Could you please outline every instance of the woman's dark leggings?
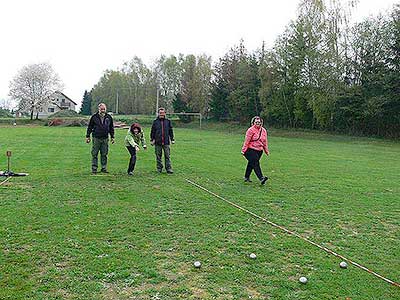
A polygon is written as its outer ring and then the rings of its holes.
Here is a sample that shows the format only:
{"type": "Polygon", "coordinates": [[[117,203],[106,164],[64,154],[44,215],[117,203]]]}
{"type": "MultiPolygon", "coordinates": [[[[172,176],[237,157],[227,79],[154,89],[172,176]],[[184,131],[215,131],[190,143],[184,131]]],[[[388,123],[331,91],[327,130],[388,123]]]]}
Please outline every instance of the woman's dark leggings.
{"type": "Polygon", "coordinates": [[[263,152],[252,149],[249,148],[245,153],[245,156],[248,161],[248,162],[245,173],[245,178],[249,178],[251,173],[253,169],[259,180],[261,180],[263,177],[259,162],[263,152]]]}
{"type": "Polygon", "coordinates": [[[130,158],[128,169],[127,173],[132,172],[133,172],[135,167],[136,161],[136,149],[132,146],[128,146],[126,147],[129,152],[131,157],[130,158]]]}

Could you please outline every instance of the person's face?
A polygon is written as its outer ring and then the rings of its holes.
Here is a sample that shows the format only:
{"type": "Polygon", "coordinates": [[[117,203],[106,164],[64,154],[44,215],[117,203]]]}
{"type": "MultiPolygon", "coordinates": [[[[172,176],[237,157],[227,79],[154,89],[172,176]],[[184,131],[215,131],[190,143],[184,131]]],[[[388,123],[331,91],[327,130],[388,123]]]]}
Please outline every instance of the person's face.
{"type": "Polygon", "coordinates": [[[254,124],[258,127],[262,126],[261,125],[261,119],[257,118],[254,120],[254,124]]]}
{"type": "Polygon", "coordinates": [[[104,105],[103,105],[99,106],[98,110],[99,108],[99,113],[104,114],[106,113],[106,106],[104,105]]]}
{"type": "Polygon", "coordinates": [[[134,128],[133,130],[134,134],[138,134],[139,133],[139,129],[138,128],[134,128]]]}
{"type": "Polygon", "coordinates": [[[164,117],[165,119],[166,114],[165,110],[160,110],[159,113],[159,117],[163,119],[164,117]]]}

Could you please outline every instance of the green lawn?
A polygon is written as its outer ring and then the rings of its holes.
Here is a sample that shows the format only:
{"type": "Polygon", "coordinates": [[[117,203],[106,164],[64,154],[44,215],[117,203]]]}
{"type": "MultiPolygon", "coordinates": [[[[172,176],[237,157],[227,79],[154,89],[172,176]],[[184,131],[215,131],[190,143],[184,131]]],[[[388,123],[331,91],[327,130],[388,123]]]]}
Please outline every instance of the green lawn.
{"type": "MultiPolygon", "coordinates": [[[[260,186],[253,177],[253,183],[242,183],[245,161],[239,154],[244,134],[181,128],[175,130],[177,144],[172,147],[173,175],[155,173],[154,149],[140,151],[134,177],[125,176],[129,155],[123,144],[125,130],[116,131],[116,144],[110,146],[109,165],[110,175],[90,175],[90,146],[84,143],[85,128],[0,127],[0,169],[6,169],[5,150],[13,150],[12,170],[31,173],[28,177],[12,179],[0,187],[0,299],[279,299],[400,299],[400,289],[352,266],[345,270],[338,268],[340,260],[297,238],[286,234],[236,209],[187,183],[186,178],[264,217],[344,255],[395,281],[400,282],[400,143],[382,140],[304,133],[272,132],[269,137],[271,156],[262,158],[262,168],[270,178],[266,186],[260,186]],[[300,276],[306,276],[310,281],[304,286],[297,281],[300,276]],[[203,262],[200,270],[192,267],[195,260],[203,262]],[[258,255],[255,261],[247,257],[252,251],[258,255]]],[[[145,128],[147,138],[150,129],[145,128]]]]}

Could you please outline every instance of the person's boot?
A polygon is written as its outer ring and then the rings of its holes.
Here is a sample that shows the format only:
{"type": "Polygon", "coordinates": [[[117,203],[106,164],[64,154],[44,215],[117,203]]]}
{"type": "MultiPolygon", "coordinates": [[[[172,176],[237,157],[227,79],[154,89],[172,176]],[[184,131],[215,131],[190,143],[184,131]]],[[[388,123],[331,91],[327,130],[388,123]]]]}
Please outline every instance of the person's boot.
{"type": "Polygon", "coordinates": [[[250,178],[248,177],[244,177],[244,182],[252,182],[250,178]]]}

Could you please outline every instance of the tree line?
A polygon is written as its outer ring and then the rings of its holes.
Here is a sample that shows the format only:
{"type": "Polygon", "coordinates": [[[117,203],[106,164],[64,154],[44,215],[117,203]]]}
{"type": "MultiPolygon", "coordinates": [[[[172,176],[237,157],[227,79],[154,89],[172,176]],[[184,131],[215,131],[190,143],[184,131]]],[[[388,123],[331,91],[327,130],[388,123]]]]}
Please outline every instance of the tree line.
{"type": "Polygon", "coordinates": [[[83,102],[82,113],[87,114],[96,110],[96,105],[100,102],[106,103],[109,109],[120,114],[150,114],[155,112],[155,98],[159,97],[159,106],[165,106],[168,110],[178,112],[198,112],[207,113],[209,109],[211,82],[213,71],[211,57],[204,55],[181,55],[162,56],[150,67],[146,66],[139,57],[134,57],[131,61],[127,62],[118,70],[107,70],[90,92],[85,91],[83,102]]]}
{"type": "Polygon", "coordinates": [[[369,17],[356,24],[351,23],[351,14],[356,8],[357,1],[321,0],[301,0],[296,19],[291,22],[268,50],[264,43],[256,51],[249,51],[242,40],[213,64],[211,57],[204,55],[161,56],[152,66],[146,66],[140,58],[135,57],[117,70],[107,70],[90,92],[85,92],[82,113],[93,113],[98,102],[105,102],[110,110],[122,114],[150,114],[155,112],[155,97],[159,94],[159,104],[177,112],[200,112],[204,115],[220,120],[247,122],[254,115],[261,115],[267,124],[275,127],[316,129],[329,131],[384,136],[399,136],[400,128],[400,5],[396,5],[387,13],[369,17]]]}

